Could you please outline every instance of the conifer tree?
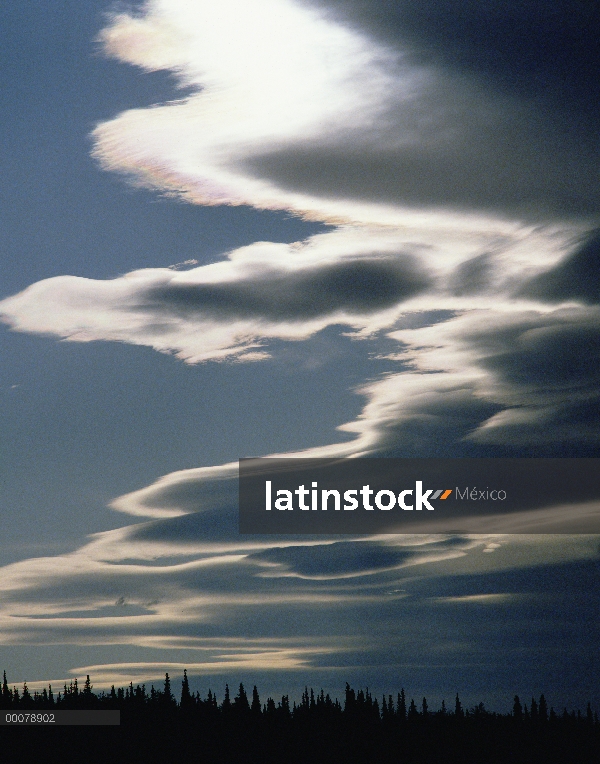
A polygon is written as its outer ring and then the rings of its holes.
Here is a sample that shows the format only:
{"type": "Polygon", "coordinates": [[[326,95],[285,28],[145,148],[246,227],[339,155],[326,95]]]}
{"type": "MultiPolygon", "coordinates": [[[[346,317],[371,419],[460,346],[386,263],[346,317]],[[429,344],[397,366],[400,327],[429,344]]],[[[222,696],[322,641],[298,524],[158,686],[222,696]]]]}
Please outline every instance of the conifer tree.
{"type": "Polygon", "coordinates": [[[234,700],[234,707],[237,712],[244,714],[250,710],[250,708],[246,692],[242,682],[239,686],[238,694],[234,700]]]}
{"type": "Polygon", "coordinates": [[[30,693],[25,681],[23,685],[23,690],[21,698],[20,705],[22,708],[29,709],[33,707],[33,700],[30,693]]]}
{"type": "Polygon", "coordinates": [[[186,669],[184,669],[184,673],[182,681],[182,687],[180,704],[181,708],[189,708],[193,704],[193,700],[190,691],[189,687],[189,683],[186,669]]]}
{"type": "Polygon", "coordinates": [[[532,722],[533,721],[537,721],[538,717],[538,706],[536,700],[532,696],[531,703],[531,709],[530,713],[532,722]]]}
{"type": "Polygon", "coordinates": [[[261,713],[261,705],[258,690],[255,684],[253,688],[252,698],[251,711],[255,717],[259,717],[261,713]]]}
{"type": "Polygon", "coordinates": [[[4,708],[9,708],[12,704],[12,694],[8,686],[7,681],[6,673],[4,670],[3,676],[2,691],[1,695],[2,699],[2,704],[4,708]]]}
{"type": "Polygon", "coordinates": [[[461,702],[460,701],[458,693],[456,694],[455,703],[455,710],[454,714],[456,718],[460,718],[464,717],[464,713],[461,702]]]}
{"type": "Polygon", "coordinates": [[[544,722],[548,720],[548,713],[547,704],[545,698],[543,694],[541,694],[539,702],[538,711],[538,715],[540,720],[544,722]]]}
{"type": "Polygon", "coordinates": [[[521,721],[523,717],[523,709],[520,702],[519,696],[515,695],[514,699],[513,708],[513,717],[517,720],[521,721]]]}
{"type": "Polygon", "coordinates": [[[356,703],[356,696],[354,691],[346,681],[345,694],[345,702],[344,711],[347,712],[351,710],[355,707],[356,703]]]}
{"type": "Polygon", "coordinates": [[[225,691],[225,696],[223,702],[221,706],[221,711],[226,715],[231,709],[230,691],[229,690],[228,684],[226,684],[225,691]]]}
{"type": "Polygon", "coordinates": [[[406,717],[407,710],[406,703],[406,698],[404,689],[402,687],[400,694],[398,695],[397,712],[401,722],[405,721],[406,717]]]}

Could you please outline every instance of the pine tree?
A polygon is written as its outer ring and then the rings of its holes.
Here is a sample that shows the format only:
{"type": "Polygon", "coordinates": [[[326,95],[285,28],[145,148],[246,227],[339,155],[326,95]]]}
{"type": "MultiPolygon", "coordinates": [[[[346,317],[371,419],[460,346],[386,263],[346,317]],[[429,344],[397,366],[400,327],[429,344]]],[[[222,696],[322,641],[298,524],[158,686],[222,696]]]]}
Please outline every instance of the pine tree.
{"type": "Polygon", "coordinates": [[[428,705],[425,697],[423,697],[422,702],[422,715],[425,719],[428,715],[428,705]]]}
{"type": "Polygon", "coordinates": [[[513,708],[513,716],[516,720],[521,721],[523,717],[523,709],[520,702],[519,696],[515,695],[514,699],[513,708]]]}
{"type": "Polygon", "coordinates": [[[246,692],[242,682],[239,686],[238,694],[234,700],[234,706],[235,710],[239,713],[245,714],[249,712],[250,708],[246,692]]]}
{"type": "Polygon", "coordinates": [[[536,700],[532,696],[531,703],[531,708],[530,713],[532,722],[533,721],[537,721],[538,717],[538,706],[536,700]]]}
{"type": "Polygon", "coordinates": [[[397,713],[399,717],[401,722],[405,721],[406,717],[407,710],[406,703],[406,698],[404,689],[402,688],[398,696],[397,709],[397,713]]]}
{"type": "Polygon", "coordinates": [[[2,691],[1,695],[2,701],[2,706],[7,709],[11,707],[12,703],[12,694],[8,686],[7,681],[6,673],[4,670],[3,676],[2,691]]]}
{"type": "Polygon", "coordinates": [[[231,709],[230,691],[229,690],[228,684],[226,684],[225,691],[225,696],[223,702],[221,706],[221,711],[225,714],[229,713],[231,709]]]}
{"type": "Polygon", "coordinates": [[[383,721],[387,721],[387,720],[389,716],[388,711],[388,707],[386,698],[384,693],[382,700],[382,707],[381,712],[383,721]]]}
{"type": "Polygon", "coordinates": [[[33,700],[30,693],[25,681],[23,685],[23,690],[21,698],[20,705],[22,708],[29,709],[33,708],[33,700]]]}
{"type": "Polygon", "coordinates": [[[168,673],[166,673],[165,676],[163,691],[161,695],[162,704],[166,706],[173,706],[176,702],[174,697],[172,693],[171,686],[170,678],[168,673]]]}
{"type": "Polygon", "coordinates": [[[464,717],[464,713],[461,702],[460,701],[458,693],[456,694],[455,703],[455,710],[454,714],[456,718],[462,718],[464,717]]]}
{"type": "Polygon", "coordinates": [[[355,708],[356,702],[356,697],[355,692],[348,683],[346,683],[345,692],[345,702],[344,711],[347,712],[355,708]]]}
{"type": "Polygon", "coordinates": [[[193,704],[193,700],[190,691],[189,687],[189,683],[186,669],[184,669],[184,673],[182,683],[182,687],[180,704],[181,708],[189,708],[193,704]]]}
{"type": "Polygon", "coordinates": [[[255,684],[253,688],[252,698],[251,711],[255,717],[259,717],[261,713],[261,705],[259,696],[258,691],[255,684]]]}
{"type": "Polygon", "coordinates": [[[545,698],[543,694],[541,694],[539,702],[538,713],[539,719],[544,722],[548,720],[548,713],[547,704],[545,698]]]}

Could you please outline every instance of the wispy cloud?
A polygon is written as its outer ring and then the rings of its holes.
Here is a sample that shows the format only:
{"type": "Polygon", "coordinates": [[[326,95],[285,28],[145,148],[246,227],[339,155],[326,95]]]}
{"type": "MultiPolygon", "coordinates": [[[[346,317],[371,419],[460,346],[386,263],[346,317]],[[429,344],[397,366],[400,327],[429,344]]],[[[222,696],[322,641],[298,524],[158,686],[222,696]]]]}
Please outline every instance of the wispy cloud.
{"type": "MultiPolygon", "coordinates": [[[[106,54],[149,71],[169,69],[189,94],[174,102],[126,112],[94,129],[94,155],[104,169],[125,173],[131,182],[197,204],[253,205],[330,223],[334,229],[294,244],[259,242],[225,253],[213,263],[183,271],[166,267],[140,270],[106,281],[64,276],[41,281],[0,303],[2,319],[15,329],[81,342],[104,340],[149,346],[190,363],[227,360],[269,362],[276,340],[301,342],[332,325],[398,363],[398,369],[362,384],[363,412],[340,428],[354,438],[301,452],[311,456],[389,455],[398,456],[598,455],[599,345],[598,238],[597,130],[591,103],[579,89],[575,63],[560,75],[572,85],[565,110],[556,58],[522,68],[528,82],[515,82],[516,66],[502,54],[507,25],[492,46],[499,71],[486,67],[477,36],[465,34],[455,46],[448,36],[453,29],[472,30],[465,12],[449,1],[427,6],[443,24],[425,24],[419,3],[328,2],[151,0],[133,14],[114,14],[99,39],[106,54]]],[[[342,666],[344,650],[352,650],[354,665],[407,665],[412,647],[430,661],[457,642],[455,606],[486,604],[498,634],[514,638],[526,628],[518,594],[528,587],[508,572],[548,565],[548,581],[561,566],[596,557],[594,538],[518,540],[493,536],[273,539],[238,536],[235,463],[173,472],[112,502],[113,508],[145,522],[97,535],[71,555],[23,561],[2,569],[0,621],[4,644],[132,645],[155,650],[207,651],[201,660],[96,663],[72,669],[98,682],[158,680],[167,671],[306,670],[324,657],[342,666]]],[[[463,656],[481,656],[476,634],[461,635],[463,656]]],[[[476,20],[492,25],[482,4],[467,3],[476,20]]],[[[553,621],[539,604],[540,631],[551,632],[553,621]]],[[[544,16],[558,46],[569,46],[564,34],[544,16]]],[[[512,14],[527,26],[524,10],[510,6],[512,14]]],[[[534,35],[530,46],[539,53],[540,37],[534,35]]]]}

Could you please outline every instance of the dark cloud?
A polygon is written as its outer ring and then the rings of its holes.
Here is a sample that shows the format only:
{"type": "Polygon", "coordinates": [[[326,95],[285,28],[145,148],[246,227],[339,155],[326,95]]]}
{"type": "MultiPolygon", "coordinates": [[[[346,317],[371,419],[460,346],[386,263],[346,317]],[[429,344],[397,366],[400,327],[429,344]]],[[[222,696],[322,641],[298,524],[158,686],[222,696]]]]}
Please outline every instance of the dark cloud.
{"type": "Polygon", "coordinates": [[[397,567],[410,557],[412,553],[406,550],[382,546],[374,542],[355,542],[351,543],[338,543],[306,547],[298,546],[273,548],[250,555],[251,560],[279,565],[286,571],[308,576],[339,576],[365,573],[397,567]]]}
{"type": "Polygon", "coordinates": [[[481,366],[492,371],[499,377],[511,385],[547,390],[564,389],[565,394],[583,389],[594,390],[600,380],[600,327],[597,321],[593,323],[570,321],[551,320],[546,324],[541,317],[536,326],[524,325],[511,328],[503,332],[498,331],[495,337],[486,337],[489,344],[487,352],[480,362],[481,366]]]}
{"type": "MultiPolygon", "coordinates": [[[[472,443],[465,438],[484,422],[503,408],[500,404],[483,399],[474,389],[463,382],[437,389],[423,386],[423,393],[414,404],[398,411],[397,418],[391,418],[389,422],[378,427],[378,442],[373,454],[379,457],[395,458],[428,457],[435,458],[501,456],[494,447],[472,443]]],[[[400,400],[403,392],[400,388],[398,394],[400,400]]]]}
{"type": "Polygon", "coordinates": [[[341,311],[352,314],[372,313],[392,306],[424,291],[433,282],[411,255],[398,255],[394,257],[349,260],[315,268],[287,272],[271,269],[259,270],[254,277],[233,282],[198,284],[170,284],[148,290],[145,294],[145,301],[136,307],[160,309],[183,316],[198,314],[223,319],[262,318],[274,321],[301,321],[341,311]]]}
{"type": "Polygon", "coordinates": [[[600,33],[600,10],[596,4],[587,0],[559,0],[549,3],[544,0],[494,0],[484,3],[474,0],[307,0],[340,20],[367,32],[385,42],[407,46],[414,60],[427,64],[434,64],[486,79],[497,86],[528,97],[549,98],[566,110],[574,103],[583,111],[597,114],[600,106],[600,49],[597,43],[600,33]]]}
{"type": "Polygon", "coordinates": [[[518,295],[540,300],[546,302],[555,303],[570,300],[575,300],[590,304],[600,304],[600,231],[595,231],[579,249],[553,268],[529,281],[519,290],[518,295]]]}
{"type": "MultiPolygon", "coordinates": [[[[600,208],[600,186],[596,170],[600,156],[597,144],[573,133],[571,128],[546,119],[530,109],[508,101],[503,111],[478,98],[476,93],[460,109],[455,104],[462,96],[459,83],[457,93],[431,92],[423,106],[424,114],[407,112],[403,103],[384,120],[396,125],[381,135],[379,144],[371,143],[369,136],[341,135],[336,143],[302,141],[244,160],[243,165],[251,174],[274,182],[284,189],[326,197],[422,207],[443,207],[449,210],[483,210],[522,215],[536,219],[546,216],[595,218],[600,208]],[[402,132],[407,132],[411,140],[393,145],[402,132]]],[[[453,91],[452,83],[443,86],[453,91]]]]}
{"type": "Polygon", "coordinates": [[[347,125],[334,139],[285,145],[243,161],[243,167],[252,174],[290,191],[403,205],[491,211],[537,219],[549,217],[597,219],[600,206],[598,119],[600,115],[600,12],[584,0],[549,2],[541,0],[484,3],[474,0],[304,0],[339,21],[382,40],[400,53],[395,85],[388,86],[386,109],[375,118],[364,135],[347,125]]]}
{"type": "Polygon", "coordinates": [[[450,277],[449,289],[455,296],[461,296],[477,294],[487,290],[491,286],[492,278],[493,259],[490,254],[486,253],[475,257],[459,265],[450,277]]]}

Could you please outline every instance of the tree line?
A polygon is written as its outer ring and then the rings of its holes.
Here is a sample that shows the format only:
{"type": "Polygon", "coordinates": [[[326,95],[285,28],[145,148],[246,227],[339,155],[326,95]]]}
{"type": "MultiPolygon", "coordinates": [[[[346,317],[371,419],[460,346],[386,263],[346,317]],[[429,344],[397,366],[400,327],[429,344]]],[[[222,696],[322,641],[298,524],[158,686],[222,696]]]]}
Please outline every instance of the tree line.
{"type": "MultiPolygon", "coordinates": [[[[342,701],[306,686],[299,701],[290,701],[289,695],[262,701],[256,686],[249,693],[241,682],[234,697],[227,684],[221,701],[210,689],[206,697],[191,691],[186,670],[176,698],[168,673],[159,689],[138,684],[95,693],[89,675],[81,685],[76,678],[56,691],[51,686],[32,693],[25,682],[21,688],[10,686],[4,672],[0,697],[0,706],[4,711],[29,710],[118,709],[121,713],[121,727],[43,729],[29,730],[29,739],[69,749],[78,738],[86,745],[117,747],[137,758],[146,754],[152,761],[159,751],[173,761],[172,740],[177,740],[178,759],[187,755],[192,761],[219,762],[229,758],[237,762],[330,763],[393,764],[537,764],[596,764],[600,759],[600,722],[589,702],[585,711],[550,708],[543,695],[526,703],[514,695],[511,711],[504,714],[488,711],[482,703],[466,708],[457,694],[449,708],[443,700],[440,708],[434,709],[424,696],[419,702],[407,698],[405,690],[377,698],[368,690],[355,690],[347,683],[342,701]]],[[[20,735],[18,728],[0,727],[0,736],[20,735]]]]}
{"type": "Polygon", "coordinates": [[[548,722],[584,723],[589,726],[600,726],[598,716],[588,701],[586,711],[561,709],[560,714],[548,706],[543,693],[538,700],[532,697],[529,706],[521,701],[518,695],[514,696],[511,713],[505,715],[488,711],[483,703],[464,709],[458,693],[450,710],[444,700],[438,710],[433,710],[424,696],[418,705],[412,697],[408,703],[404,688],[395,695],[383,695],[380,701],[367,690],[356,691],[346,682],[344,704],[321,689],[319,693],[306,687],[299,702],[290,703],[289,696],[284,695],[276,702],[271,696],[262,704],[255,684],[250,698],[242,682],[233,700],[227,683],[221,703],[211,689],[203,700],[198,692],[191,693],[186,669],[184,671],[179,699],[173,693],[170,676],[167,672],[161,689],[155,689],[153,684],[148,692],[145,684],[118,688],[113,685],[109,692],[94,693],[89,674],[81,687],[77,677],[55,694],[51,686],[31,693],[25,681],[20,691],[15,685],[10,686],[4,670],[0,699],[1,710],[102,709],[156,709],[178,713],[194,710],[211,716],[247,718],[271,717],[293,719],[318,716],[364,718],[384,724],[394,722],[401,724],[432,719],[511,718],[518,722],[538,724],[548,722]]]}

